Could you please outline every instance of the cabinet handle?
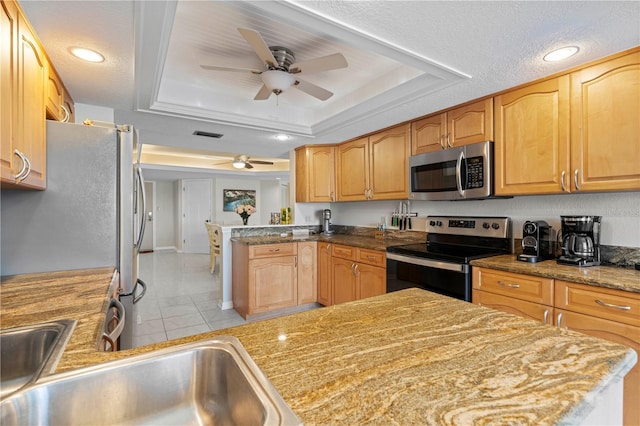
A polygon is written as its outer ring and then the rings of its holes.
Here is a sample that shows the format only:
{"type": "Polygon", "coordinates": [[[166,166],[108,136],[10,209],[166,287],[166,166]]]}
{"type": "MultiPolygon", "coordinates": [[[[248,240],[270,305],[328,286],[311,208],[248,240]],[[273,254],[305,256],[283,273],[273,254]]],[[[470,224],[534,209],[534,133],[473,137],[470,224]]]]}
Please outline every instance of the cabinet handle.
{"type": "Polygon", "coordinates": [[[444,143],[444,135],[441,135],[440,138],[440,145],[443,150],[447,148],[446,147],[444,143]]]}
{"type": "Polygon", "coordinates": [[[449,133],[451,132],[447,133],[447,139],[446,137],[447,145],[447,146],[451,148],[452,146],[450,139],[451,133],[449,133]]]}
{"type": "Polygon", "coordinates": [[[298,265],[297,264],[297,256],[295,256],[294,259],[294,266],[296,269],[298,265]]]}
{"type": "Polygon", "coordinates": [[[329,254],[330,254],[331,248],[331,244],[327,244],[326,249],[326,253],[329,254]]]}
{"type": "Polygon", "coordinates": [[[543,324],[548,324],[549,310],[550,309],[545,309],[543,316],[543,324]]]}
{"type": "Polygon", "coordinates": [[[561,311],[559,314],[558,312],[556,324],[558,328],[561,328],[561,322],[563,317],[563,313],[561,311]]]}
{"type": "Polygon", "coordinates": [[[358,264],[354,264],[354,275],[357,275],[358,273],[358,266],[359,266],[358,264]]]}
{"type": "Polygon", "coordinates": [[[26,172],[27,166],[26,158],[18,149],[14,149],[14,154],[18,156],[21,160],[22,166],[20,170],[14,177],[15,181],[19,183],[21,180],[20,181],[21,176],[26,172]]]}
{"type": "Polygon", "coordinates": [[[513,288],[517,288],[516,289],[520,287],[520,285],[516,283],[505,283],[501,281],[498,281],[498,284],[502,286],[513,288]]]}
{"type": "Polygon", "coordinates": [[[561,188],[563,192],[567,192],[565,184],[565,179],[566,171],[563,170],[561,174],[561,188]]]}
{"type": "Polygon", "coordinates": [[[278,252],[281,250],[278,248],[273,248],[269,249],[269,252],[278,252]]]}
{"type": "Polygon", "coordinates": [[[331,191],[330,194],[330,199],[331,201],[335,201],[335,196],[333,191],[331,191]]]}
{"type": "Polygon", "coordinates": [[[610,304],[597,299],[594,302],[601,306],[623,310],[631,310],[631,306],[619,305],[610,304]]]}
{"type": "Polygon", "coordinates": [[[579,184],[578,181],[579,171],[577,168],[574,172],[574,183],[576,190],[580,190],[579,184]]]}
{"type": "Polygon", "coordinates": [[[29,175],[31,171],[31,164],[29,159],[27,158],[29,157],[24,156],[27,166],[27,169],[24,175],[20,177],[20,182],[24,181],[29,175]]]}

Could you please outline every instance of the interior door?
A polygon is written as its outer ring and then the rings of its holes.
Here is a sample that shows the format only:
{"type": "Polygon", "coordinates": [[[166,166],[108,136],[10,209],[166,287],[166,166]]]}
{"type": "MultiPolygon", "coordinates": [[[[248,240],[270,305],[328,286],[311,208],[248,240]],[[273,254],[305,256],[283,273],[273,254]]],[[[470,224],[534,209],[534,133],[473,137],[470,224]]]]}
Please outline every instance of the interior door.
{"type": "Polygon", "coordinates": [[[140,251],[142,253],[149,252],[153,252],[155,239],[154,237],[155,231],[153,213],[155,210],[155,182],[145,182],[146,204],[145,218],[146,222],[145,231],[141,244],[140,251]]]}
{"type": "Polygon", "coordinates": [[[184,180],[182,188],[183,193],[182,202],[182,214],[183,224],[182,229],[183,253],[209,253],[209,244],[208,235],[204,223],[211,220],[211,199],[212,195],[211,180],[207,179],[195,179],[193,180],[184,180]]]}

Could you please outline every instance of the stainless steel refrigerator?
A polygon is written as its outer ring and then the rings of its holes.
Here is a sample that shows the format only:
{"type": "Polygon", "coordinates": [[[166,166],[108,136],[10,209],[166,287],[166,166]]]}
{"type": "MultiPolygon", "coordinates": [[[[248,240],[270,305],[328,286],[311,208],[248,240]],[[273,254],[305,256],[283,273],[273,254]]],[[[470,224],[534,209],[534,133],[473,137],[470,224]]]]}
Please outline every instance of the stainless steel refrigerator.
{"type": "Polygon", "coordinates": [[[136,318],[134,298],[139,301],[147,287],[138,277],[138,247],[144,232],[144,184],[141,170],[137,165],[135,153],[140,151],[134,129],[129,126],[100,127],[47,121],[47,189],[43,191],[17,190],[3,190],[0,197],[1,213],[1,246],[0,250],[1,268],[0,275],[5,275],[116,266],[120,273],[120,300],[125,307],[126,317],[124,330],[120,338],[120,347],[124,349],[133,347],[133,326],[136,318]]]}

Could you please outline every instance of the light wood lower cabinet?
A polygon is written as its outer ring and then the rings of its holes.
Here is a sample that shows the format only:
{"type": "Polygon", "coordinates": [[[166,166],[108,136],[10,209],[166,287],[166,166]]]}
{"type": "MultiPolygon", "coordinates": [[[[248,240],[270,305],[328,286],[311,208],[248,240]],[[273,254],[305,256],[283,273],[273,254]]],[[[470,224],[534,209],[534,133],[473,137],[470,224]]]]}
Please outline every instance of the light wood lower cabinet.
{"type": "Polygon", "coordinates": [[[382,252],[342,245],[333,245],[331,263],[332,305],[384,294],[386,290],[386,254],[382,252]]]}
{"type": "Polygon", "coordinates": [[[316,298],[316,242],[255,245],[248,245],[233,241],[232,248],[232,298],[235,310],[246,319],[252,315],[314,302],[316,298]]]}
{"type": "MultiPolygon", "coordinates": [[[[473,267],[473,303],[569,329],[625,345],[640,353],[640,294],[539,277],[494,270],[485,268],[473,267]]],[[[632,370],[625,376],[623,421],[625,425],[640,425],[640,365],[636,364],[632,370]]]]}

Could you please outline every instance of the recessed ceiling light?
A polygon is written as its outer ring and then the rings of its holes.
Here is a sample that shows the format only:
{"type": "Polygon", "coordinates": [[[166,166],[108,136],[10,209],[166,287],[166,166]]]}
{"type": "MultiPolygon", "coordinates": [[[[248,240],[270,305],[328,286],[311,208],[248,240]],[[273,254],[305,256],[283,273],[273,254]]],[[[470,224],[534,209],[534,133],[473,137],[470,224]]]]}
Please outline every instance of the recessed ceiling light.
{"type": "Polygon", "coordinates": [[[275,139],[279,140],[280,141],[284,141],[289,139],[290,137],[289,135],[283,134],[277,134],[276,136],[275,134],[275,139]]]}
{"type": "Polygon", "coordinates": [[[557,49],[546,54],[543,58],[544,61],[552,62],[559,61],[566,59],[576,54],[580,49],[576,46],[570,46],[557,49]]]}
{"type": "Polygon", "coordinates": [[[69,52],[76,57],[86,61],[98,63],[103,62],[105,59],[103,55],[93,50],[84,48],[76,47],[69,48],[69,52]]]}

